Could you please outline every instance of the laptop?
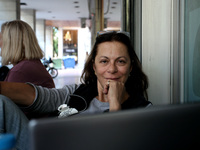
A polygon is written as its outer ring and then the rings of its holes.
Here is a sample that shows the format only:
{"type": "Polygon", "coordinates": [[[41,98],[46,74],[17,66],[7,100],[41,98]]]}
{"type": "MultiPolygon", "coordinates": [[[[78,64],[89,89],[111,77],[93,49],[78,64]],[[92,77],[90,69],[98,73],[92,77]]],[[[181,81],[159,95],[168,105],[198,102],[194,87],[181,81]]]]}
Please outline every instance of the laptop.
{"type": "Polygon", "coordinates": [[[30,142],[30,149],[33,150],[134,150],[146,150],[153,149],[151,150],[194,149],[200,149],[200,103],[195,104],[186,104],[172,105],[154,106],[147,108],[106,113],[102,114],[96,114],[80,116],[73,116],[61,119],[54,118],[31,120],[29,124],[30,142]]]}

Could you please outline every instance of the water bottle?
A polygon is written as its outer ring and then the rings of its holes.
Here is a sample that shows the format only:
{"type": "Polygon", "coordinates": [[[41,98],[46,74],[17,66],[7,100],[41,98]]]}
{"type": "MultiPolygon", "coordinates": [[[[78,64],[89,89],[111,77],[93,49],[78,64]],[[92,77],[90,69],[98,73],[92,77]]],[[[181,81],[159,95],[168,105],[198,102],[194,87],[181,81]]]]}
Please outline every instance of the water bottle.
{"type": "Polygon", "coordinates": [[[5,134],[0,134],[0,150],[14,150],[15,145],[16,141],[15,136],[12,134],[7,133],[5,134]]]}

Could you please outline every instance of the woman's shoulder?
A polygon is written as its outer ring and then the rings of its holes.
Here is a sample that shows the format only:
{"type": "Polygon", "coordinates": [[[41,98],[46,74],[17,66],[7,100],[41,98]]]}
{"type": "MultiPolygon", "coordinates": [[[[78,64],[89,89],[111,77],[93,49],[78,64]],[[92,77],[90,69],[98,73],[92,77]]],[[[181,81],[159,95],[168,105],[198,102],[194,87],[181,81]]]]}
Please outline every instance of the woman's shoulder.
{"type": "Polygon", "coordinates": [[[31,67],[36,66],[42,65],[41,61],[38,59],[34,59],[36,60],[23,60],[18,63],[15,65],[14,64],[13,70],[19,70],[23,68],[23,69],[27,68],[30,69],[30,65],[31,67]]]}
{"type": "Polygon", "coordinates": [[[41,61],[39,60],[41,59],[34,59],[30,60],[23,60],[19,63],[29,65],[30,63],[30,65],[34,64],[34,65],[38,64],[39,65],[43,65],[41,61]]]}
{"type": "Polygon", "coordinates": [[[141,95],[141,96],[134,97],[130,96],[122,105],[123,110],[124,109],[135,108],[145,107],[148,107],[152,105],[153,105],[150,101],[146,100],[146,98],[145,97],[141,95]]]}

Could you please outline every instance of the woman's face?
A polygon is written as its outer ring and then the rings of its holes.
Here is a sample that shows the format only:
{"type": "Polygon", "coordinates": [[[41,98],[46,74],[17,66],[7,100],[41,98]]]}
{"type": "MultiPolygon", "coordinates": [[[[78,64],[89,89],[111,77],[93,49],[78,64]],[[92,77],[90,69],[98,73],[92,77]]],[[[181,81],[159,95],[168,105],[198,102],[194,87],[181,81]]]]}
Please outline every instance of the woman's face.
{"type": "Polygon", "coordinates": [[[93,68],[97,77],[97,78],[103,88],[103,85],[109,80],[114,80],[116,81],[125,83],[127,80],[130,73],[132,69],[131,65],[131,61],[128,52],[127,47],[123,44],[119,42],[114,41],[112,42],[105,42],[98,45],[97,54],[94,61],[93,68]]]}

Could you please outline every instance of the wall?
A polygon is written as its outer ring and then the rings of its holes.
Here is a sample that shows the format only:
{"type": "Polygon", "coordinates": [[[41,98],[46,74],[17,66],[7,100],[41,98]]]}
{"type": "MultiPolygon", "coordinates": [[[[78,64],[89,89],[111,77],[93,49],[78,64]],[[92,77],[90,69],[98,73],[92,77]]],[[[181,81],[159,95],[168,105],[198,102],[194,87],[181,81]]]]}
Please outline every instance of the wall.
{"type": "Polygon", "coordinates": [[[148,88],[149,100],[155,104],[169,104],[171,95],[170,88],[171,68],[170,70],[171,60],[171,46],[170,48],[171,40],[171,0],[142,0],[142,62],[144,71],[147,75],[149,79],[149,90],[148,88]]]}

